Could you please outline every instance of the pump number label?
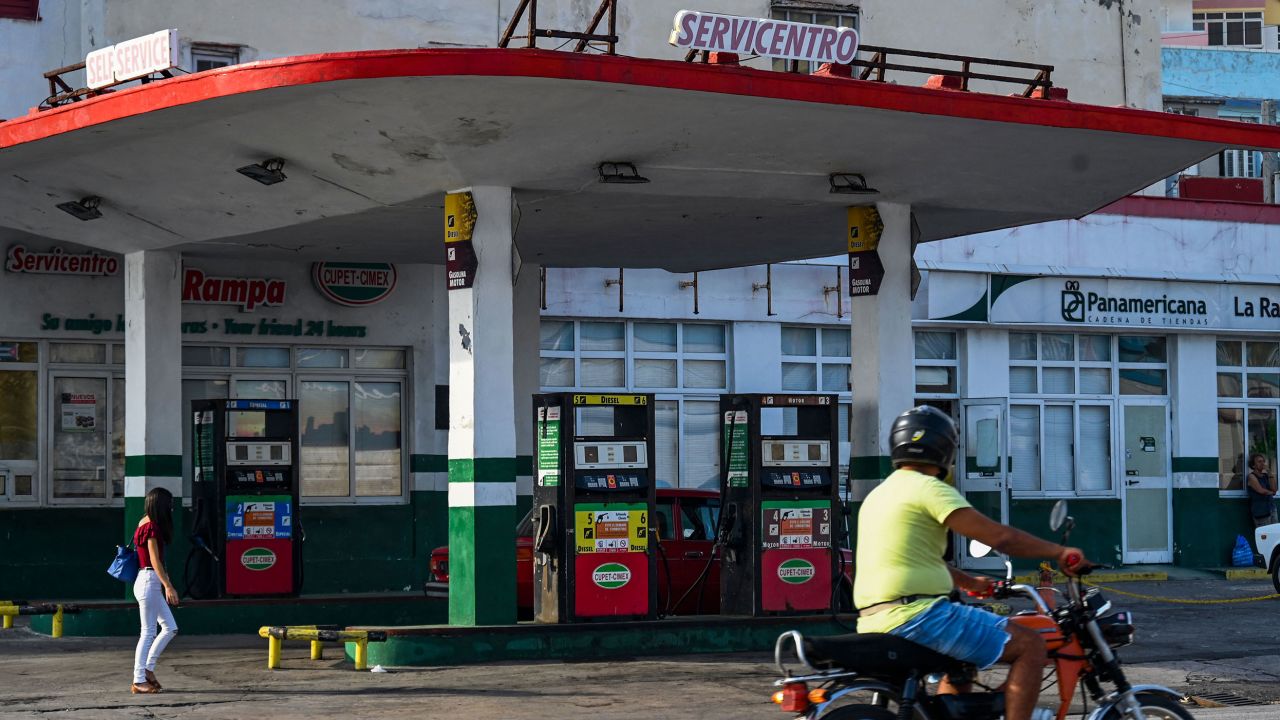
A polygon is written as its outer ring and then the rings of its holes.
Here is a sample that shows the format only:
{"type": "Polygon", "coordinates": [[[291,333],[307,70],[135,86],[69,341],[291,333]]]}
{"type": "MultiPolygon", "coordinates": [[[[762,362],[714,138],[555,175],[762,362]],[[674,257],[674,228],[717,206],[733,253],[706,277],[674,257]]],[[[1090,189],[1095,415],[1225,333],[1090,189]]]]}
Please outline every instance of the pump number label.
{"type": "Polygon", "coordinates": [[[795,549],[826,548],[831,546],[832,509],[830,501],[766,501],[761,504],[762,510],[762,547],[766,549],[795,549]]]}
{"type": "Polygon", "coordinates": [[[607,553],[646,552],[648,547],[648,514],[646,504],[622,503],[602,504],[575,504],[575,522],[576,552],[580,554],[607,553]]]}

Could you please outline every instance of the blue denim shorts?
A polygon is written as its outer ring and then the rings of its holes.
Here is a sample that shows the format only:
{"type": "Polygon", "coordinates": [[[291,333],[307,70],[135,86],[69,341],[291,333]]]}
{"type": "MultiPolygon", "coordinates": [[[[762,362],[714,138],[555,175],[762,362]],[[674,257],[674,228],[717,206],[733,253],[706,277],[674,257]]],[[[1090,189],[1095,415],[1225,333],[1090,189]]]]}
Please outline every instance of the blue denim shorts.
{"type": "Polygon", "coordinates": [[[1010,637],[1005,628],[1009,619],[976,607],[951,602],[942,599],[889,633],[925,646],[937,652],[986,669],[999,660],[1010,637]]]}

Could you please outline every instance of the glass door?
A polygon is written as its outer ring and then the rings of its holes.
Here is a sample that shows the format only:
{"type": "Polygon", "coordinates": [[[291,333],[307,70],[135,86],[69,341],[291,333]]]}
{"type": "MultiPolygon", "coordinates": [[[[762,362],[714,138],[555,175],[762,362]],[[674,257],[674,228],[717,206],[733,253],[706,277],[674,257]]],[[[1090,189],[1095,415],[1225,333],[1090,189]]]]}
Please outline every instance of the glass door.
{"type": "Polygon", "coordinates": [[[33,370],[2,370],[0,374],[0,409],[0,501],[19,502],[33,502],[37,500],[36,481],[38,433],[38,393],[37,372],[33,370]]]}
{"type": "Polygon", "coordinates": [[[1122,414],[1124,545],[1123,562],[1128,563],[1167,563],[1172,561],[1170,451],[1167,401],[1149,402],[1126,400],[1121,404],[1122,414]]]}
{"type": "MultiPolygon", "coordinates": [[[[959,489],[976,509],[997,522],[1008,523],[1007,435],[1006,430],[1007,400],[998,399],[966,399],[961,401],[960,447],[957,458],[959,489]]],[[[958,538],[957,554],[962,567],[978,569],[1003,569],[1003,561],[994,555],[976,559],[968,554],[968,538],[958,538]]]]}
{"type": "Polygon", "coordinates": [[[50,461],[51,495],[54,500],[101,500],[123,495],[123,487],[114,487],[110,438],[112,417],[108,376],[56,376],[52,378],[50,398],[50,461]]]}

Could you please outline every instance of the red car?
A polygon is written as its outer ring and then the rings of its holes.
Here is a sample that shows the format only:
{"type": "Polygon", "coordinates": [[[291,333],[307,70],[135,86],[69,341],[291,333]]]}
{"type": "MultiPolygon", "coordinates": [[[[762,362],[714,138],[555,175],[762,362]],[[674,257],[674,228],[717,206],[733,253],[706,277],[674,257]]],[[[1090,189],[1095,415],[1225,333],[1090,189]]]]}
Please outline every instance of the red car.
{"type": "MultiPolygon", "coordinates": [[[[715,614],[719,612],[720,562],[711,558],[719,517],[720,501],[718,492],[692,489],[658,488],[657,493],[656,529],[659,537],[659,552],[656,558],[659,608],[669,608],[665,614],[715,614]],[[701,587],[694,587],[704,571],[708,574],[701,587]]],[[[517,526],[517,607],[520,617],[532,617],[533,609],[533,513],[529,512],[517,526]]],[[[432,551],[429,568],[429,579],[424,588],[429,597],[448,598],[448,546],[441,546],[432,551]]],[[[845,577],[849,578],[852,566],[852,553],[845,548],[845,577]]],[[[846,584],[844,595],[851,595],[846,584]]]]}

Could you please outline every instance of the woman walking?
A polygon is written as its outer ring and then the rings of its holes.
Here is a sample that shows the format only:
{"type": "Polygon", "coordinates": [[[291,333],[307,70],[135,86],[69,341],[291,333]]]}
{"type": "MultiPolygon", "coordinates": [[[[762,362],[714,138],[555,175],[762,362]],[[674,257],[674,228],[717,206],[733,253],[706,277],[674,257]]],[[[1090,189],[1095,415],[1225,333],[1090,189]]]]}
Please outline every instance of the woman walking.
{"type": "Polygon", "coordinates": [[[1262,454],[1256,453],[1249,456],[1249,471],[1247,483],[1247,492],[1249,499],[1250,511],[1255,527],[1274,524],[1278,521],[1274,497],[1277,495],[1276,480],[1268,471],[1268,459],[1262,454]]]}
{"type": "Polygon", "coordinates": [[[169,606],[178,604],[179,597],[164,566],[164,549],[173,540],[172,493],[162,488],[155,488],[148,492],[144,501],[144,516],[138,524],[133,540],[139,559],[139,572],[134,583],[134,594],[139,604],[141,627],[140,637],[136,648],[131,692],[137,694],[158,693],[162,689],[154,673],[158,658],[177,632],[177,626],[169,606]],[[161,629],[157,636],[157,623],[161,629]]]}

